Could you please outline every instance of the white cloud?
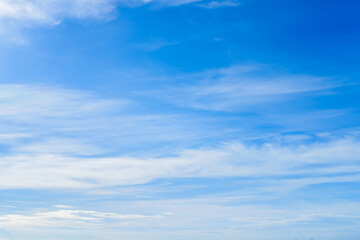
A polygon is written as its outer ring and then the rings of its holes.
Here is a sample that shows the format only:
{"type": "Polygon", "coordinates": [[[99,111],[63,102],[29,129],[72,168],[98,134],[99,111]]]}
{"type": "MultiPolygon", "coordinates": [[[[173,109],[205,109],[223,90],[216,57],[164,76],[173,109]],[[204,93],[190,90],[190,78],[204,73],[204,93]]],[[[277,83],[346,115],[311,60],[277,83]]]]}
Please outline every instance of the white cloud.
{"type": "MultiPolygon", "coordinates": [[[[171,234],[182,235],[192,235],[203,236],[209,234],[217,239],[227,233],[230,239],[238,239],[238,235],[252,239],[264,239],[264,233],[274,231],[275,235],[270,234],[268,239],[279,235],[278,230],[286,227],[288,230],[295,226],[306,226],[304,234],[314,234],[314,230],[320,226],[323,231],[330,230],[337,231],[343,227],[337,222],[346,222],[347,226],[355,229],[359,222],[359,202],[339,201],[323,203],[305,203],[300,201],[296,204],[290,204],[286,203],[279,205],[255,202],[250,202],[239,204],[223,204],[215,203],[206,198],[146,200],[138,201],[132,199],[128,201],[115,201],[112,197],[111,204],[107,206],[111,211],[102,210],[46,209],[35,208],[28,210],[11,210],[10,213],[0,214],[0,228],[13,232],[24,232],[30,235],[41,232],[48,236],[57,229],[61,235],[67,232],[85,232],[95,237],[99,234],[116,233],[117,236],[107,237],[105,239],[119,239],[119,234],[132,234],[132,239],[157,239],[161,235],[163,240],[171,234]],[[252,234],[255,229],[262,231],[257,237],[252,234]],[[148,235],[142,238],[141,234],[148,235]]],[[[110,202],[103,202],[96,207],[102,208],[110,202]]]]}
{"type": "Polygon", "coordinates": [[[151,215],[129,214],[123,214],[103,212],[92,211],[76,210],[53,210],[55,211],[40,212],[24,215],[26,214],[12,214],[0,215],[0,228],[9,229],[27,229],[25,228],[33,229],[33,227],[45,227],[47,228],[64,227],[70,228],[99,227],[105,224],[109,221],[116,221],[119,225],[128,223],[126,221],[136,220],[138,222],[144,219],[154,219],[163,217],[163,215],[151,215]]]}
{"type": "MultiPolygon", "coordinates": [[[[275,143],[271,141],[263,144],[246,144],[239,141],[220,144],[216,147],[207,147],[181,150],[177,147],[168,149],[164,152],[154,154],[153,149],[156,143],[160,144],[191,139],[191,135],[184,135],[183,132],[191,132],[195,135],[203,136],[202,132],[196,132],[195,128],[177,128],[167,116],[134,116],[124,112],[131,102],[126,100],[102,99],[83,92],[46,86],[18,85],[0,85],[0,124],[0,141],[4,148],[0,160],[0,189],[29,189],[52,188],[75,189],[91,189],[112,186],[148,183],[158,179],[166,179],[200,177],[227,177],[260,178],[266,176],[273,180],[264,185],[262,190],[277,189],[285,191],[316,183],[333,182],[359,181],[360,170],[358,166],[360,153],[358,137],[332,138],[328,136],[318,139],[322,142],[305,143],[309,139],[302,137],[277,139],[275,143]],[[117,150],[121,148],[127,149],[125,153],[117,150]],[[277,177],[284,177],[284,180],[276,180],[277,177]],[[100,154],[106,154],[111,157],[105,157],[100,154]]],[[[187,121],[180,121],[179,125],[185,125],[187,121]]]]}
{"type": "MultiPolygon", "coordinates": [[[[204,0],[45,0],[0,0],[0,36],[5,39],[20,44],[27,44],[27,39],[22,35],[22,30],[26,28],[50,26],[55,26],[67,19],[77,19],[83,21],[109,21],[117,17],[118,8],[125,7],[137,7],[145,5],[149,5],[156,8],[167,7],[173,7],[181,5],[201,2],[204,0]]],[[[209,8],[214,8],[224,6],[237,6],[238,4],[232,1],[227,1],[219,2],[217,1],[197,6],[209,8]]]]}
{"type": "Polygon", "coordinates": [[[115,8],[115,0],[49,0],[45,1],[39,0],[0,0],[0,20],[5,21],[11,21],[20,22],[25,25],[27,24],[54,25],[60,23],[64,18],[95,19],[110,18],[115,8]]]}
{"type": "Polygon", "coordinates": [[[202,7],[207,8],[231,7],[239,6],[241,3],[237,0],[224,0],[214,1],[194,0],[133,0],[128,2],[135,4],[146,4],[150,3],[155,5],[156,6],[162,6],[160,7],[169,6],[179,6],[179,5],[195,3],[194,6],[202,7]]]}
{"type": "Polygon", "coordinates": [[[112,108],[124,107],[129,106],[130,101],[126,100],[101,100],[90,95],[83,91],[69,90],[51,86],[37,85],[11,84],[0,84],[0,115],[2,119],[11,119],[15,121],[25,121],[29,122],[34,121],[38,121],[39,119],[62,118],[70,117],[74,119],[104,112],[112,108]]]}
{"type": "Polygon", "coordinates": [[[261,217],[253,218],[249,217],[243,218],[245,217],[239,218],[230,218],[230,220],[234,221],[240,224],[244,227],[246,226],[251,227],[277,226],[282,225],[301,224],[315,222],[320,220],[324,218],[333,219],[331,220],[338,219],[342,220],[345,219],[353,219],[360,220],[360,216],[355,215],[327,214],[299,214],[299,215],[291,218],[283,217],[275,217],[271,216],[267,217],[261,217]]]}
{"type": "Polygon", "coordinates": [[[301,95],[308,94],[316,94],[323,93],[327,94],[330,90],[343,85],[340,81],[328,78],[302,75],[279,73],[274,74],[274,71],[268,66],[257,64],[249,65],[237,65],[226,68],[217,69],[183,77],[193,79],[192,83],[182,88],[175,87],[171,89],[162,90],[153,95],[155,96],[185,107],[218,111],[232,111],[241,109],[244,110],[253,109],[260,106],[292,100],[301,95]]]}
{"type": "MultiPolygon", "coordinates": [[[[114,18],[116,13],[116,10],[119,5],[123,6],[134,7],[148,4],[152,4],[159,7],[170,6],[175,6],[204,1],[202,0],[45,0],[0,0],[0,28],[12,23],[16,23],[23,26],[46,25],[55,25],[68,18],[78,19],[107,20],[114,18]]],[[[211,8],[225,6],[236,6],[239,4],[235,1],[214,1],[200,6],[211,8]]]]}
{"type": "MultiPolygon", "coordinates": [[[[18,22],[25,26],[38,25],[55,25],[60,23],[64,19],[69,18],[84,19],[107,20],[113,18],[117,7],[120,5],[134,7],[146,4],[154,4],[158,6],[176,6],[201,1],[203,0],[45,0],[47,1],[39,0],[0,0],[0,24],[7,24],[10,22],[18,22]]],[[[209,3],[212,5],[228,3],[228,0],[223,3],[209,3]]]]}
{"type": "Polygon", "coordinates": [[[5,147],[4,151],[9,153],[26,154],[31,153],[44,154],[87,155],[101,154],[107,151],[138,151],[138,146],[147,147],[146,151],[164,146],[164,141],[168,144],[181,143],[190,139],[206,138],[206,134],[212,134],[210,128],[203,133],[205,127],[197,126],[196,119],[188,119],[180,115],[147,114],[137,111],[138,103],[125,99],[108,99],[96,96],[88,92],[65,89],[53,86],[20,84],[0,84],[0,144],[5,147]]]}
{"type": "Polygon", "coordinates": [[[225,0],[223,1],[211,1],[205,4],[199,4],[199,6],[206,8],[212,8],[229,7],[233,7],[240,6],[241,4],[241,2],[236,0],[225,0]]]}
{"type": "Polygon", "coordinates": [[[75,19],[95,21],[106,21],[112,19],[116,16],[116,0],[0,0],[0,37],[19,44],[27,44],[27,39],[23,35],[22,30],[25,28],[29,28],[41,26],[54,26],[59,24],[66,19],[75,19]]]}
{"type": "Polygon", "coordinates": [[[181,151],[176,157],[148,158],[123,157],[101,158],[80,158],[51,154],[34,153],[12,156],[3,156],[0,161],[0,165],[3,172],[0,177],[0,189],[14,188],[90,188],[121,185],[127,185],[147,183],[157,179],[169,178],[210,177],[246,177],[254,178],[267,176],[271,178],[282,176],[290,180],[275,180],[272,187],[276,187],[280,182],[291,188],[296,188],[311,184],[330,182],[357,182],[360,178],[359,158],[360,152],[358,140],[349,138],[321,144],[317,143],[296,147],[274,146],[270,144],[259,146],[251,146],[238,143],[226,144],[218,148],[181,151]],[[296,179],[292,180],[293,176],[303,176],[296,179]]]}
{"type": "MultiPolygon", "coordinates": [[[[46,209],[37,207],[29,209],[11,209],[0,215],[0,227],[10,231],[14,239],[25,239],[17,234],[26,234],[27,239],[47,239],[56,234],[60,239],[69,238],[71,234],[75,240],[77,233],[86,234],[89,238],[104,239],[167,239],[171,236],[175,236],[179,239],[196,236],[192,239],[206,239],[210,236],[214,239],[224,238],[234,240],[240,237],[259,240],[295,236],[301,231],[301,237],[308,239],[314,238],[318,239],[324,232],[332,238],[335,233],[342,234],[344,230],[344,225],[338,223],[345,223],[348,230],[354,231],[358,236],[359,212],[359,203],[355,200],[343,200],[338,198],[326,199],[331,196],[322,196],[327,201],[316,201],[308,202],[302,198],[287,200],[281,198],[280,203],[257,198],[244,201],[231,200],[223,201],[206,196],[189,198],[181,196],[177,199],[160,197],[152,198],[123,198],[115,197],[103,198],[99,196],[82,198],[75,201],[76,196],[71,195],[71,201],[80,207],[53,209],[46,209]],[[285,234],[281,235],[285,227],[285,234]]],[[[46,191],[47,196],[51,195],[50,191],[46,191]]],[[[60,201],[64,198],[57,198],[56,201],[60,201]]],[[[42,202],[47,200],[40,197],[42,202]]],[[[319,197],[316,191],[315,198],[319,197]]]]}

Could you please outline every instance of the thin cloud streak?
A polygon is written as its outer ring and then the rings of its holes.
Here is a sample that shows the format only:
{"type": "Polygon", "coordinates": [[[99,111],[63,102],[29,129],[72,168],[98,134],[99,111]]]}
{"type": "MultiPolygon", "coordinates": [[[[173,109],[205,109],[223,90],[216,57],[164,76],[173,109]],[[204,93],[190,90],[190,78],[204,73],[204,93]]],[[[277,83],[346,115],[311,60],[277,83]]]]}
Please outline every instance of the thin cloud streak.
{"type": "Polygon", "coordinates": [[[7,229],[33,229],[34,227],[49,228],[61,227],[72,228],[81,228],[88,227],[97,228],[105,224],[109,220],[113,221],[117,221],[119,225],[123,225],[132,220],[140,221],[143,219],[155,219],[163,217],[163,215],[150,215],[128,214],[123,214],[103,212],[92,211],[76,210],[70,210],[58,210],[43,212],[39,212],[31,214],[26,215],[20,214],[12,214],[0,215],[0,227],[7,229]]]}
{"type": "Polygon", "coordinates": [[[284,102],[308,95],[326,95],[331,94],[332,90],[348,84],[338,80],[330,78],[291,74],[280,73],[276,74],[269,72],[265,74],[269,70],[269,66],[258,64],[252,64],[248,65],[237,65],[227,68],[217,69],[194,75],[183,76],[184,79],[191,78],[195,80],[181,88],[177,87],[155,91],[153,95],[149,92],[144,94],[168,101],[170,101],[180,106],[214,111],[231,111],[248,110],[257,107],[264,107],[271,103],[279,103],[284,102]]]}
{"type": "Polygon", "coordinates": [[[234,0],[225,0],[223,1],[211,1],[205,4],[199,4],[198,6],[211,9],[215,8],[226,7],[234,7],[241,6],[242,3],[240,1],[234,0]]]}
{"type": "Polygon", "coordinates": [[[44,154],[33,152],[28,155],[19,154],[2,157],[0,162],[3,173],[0,178],[0,188],[4,189],[19,188],[63,188],[73,189],[94,188],[110,186],[142,184],[151,182],[157,179],[166,179],[200,177],[206,178],[225,177],[237,177],[254,178],[267,176],[272,177],[300,178],[299,187],[311,184],[328,182],[359,181],[360,175],[360,170],[357,166],[359,162],[360,151],[358,147],[360,143],[357,139],[348,138],[324,143],[316,143],[297,147],[275,146],[268,144],[257,146],[251,146],[238,143],[226,144],[218,148],[187,150],[181,152],[175,157],[153,158],[116,157],[108,158],[77,158],[64,155],[44,154]],[[311,177],[316,174],[316,178],[311,177]]]}

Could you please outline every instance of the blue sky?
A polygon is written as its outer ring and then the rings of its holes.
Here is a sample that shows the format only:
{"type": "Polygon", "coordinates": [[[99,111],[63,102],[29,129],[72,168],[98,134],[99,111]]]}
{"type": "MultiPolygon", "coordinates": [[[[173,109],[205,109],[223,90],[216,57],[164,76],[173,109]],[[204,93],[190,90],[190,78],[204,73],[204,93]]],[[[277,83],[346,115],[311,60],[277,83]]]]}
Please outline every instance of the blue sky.
{"type": "Polygon", "coordinates": [[[360,235],[360,99],[359,95],[360,29],[359,3],[355,1],[218,0],[0,0],[0,240],[118,240],[166,240],[170,239],[207,240],[312,240],[358,240],[360,235]]]}

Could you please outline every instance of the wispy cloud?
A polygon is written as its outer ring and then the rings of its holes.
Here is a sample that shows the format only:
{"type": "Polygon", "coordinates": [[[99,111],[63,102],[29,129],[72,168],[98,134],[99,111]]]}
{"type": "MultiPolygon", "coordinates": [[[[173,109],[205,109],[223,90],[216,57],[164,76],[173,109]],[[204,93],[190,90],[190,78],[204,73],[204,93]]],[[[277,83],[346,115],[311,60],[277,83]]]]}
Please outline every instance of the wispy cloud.
{"type": "MultiPolygon", "coordinates": [[[[12,22],[17,22],[23,24],[24,26],[39,25],[55,25],[61,23],[62,20],[67,18],[82,19],[108,20],[113,18],[115,15],[116,9],[119,5],[132,6],[134,7],[146,4],[154,4],[160,6],[175,6],[197,2],[201,2],[203,0],[52,0],[48,1],[34,0],[0,0],[0,25],[8,24],[12,22]]],[[[232,6],[237,3],[233,1],[214,2],[216,1],[205,4],[204,6],[212,8],[222,6],[232,6]]]]}
{"type": "Polygon", "coordinates": [[[185,141],[185,139],[204,137],[196,132],[201,130],[187,131],[196,127],[191,125],[195,120],[189,120],[179,115],[147,114],[135,111],[138,103],[127,99],[106,99],[83,91],[71,90],[53,86],[39,85],[14,85],[2,84],[0,88],[0,121],[5,127],[0,127],[0,141],[8,150],[23,153],[29,153],[33,152],[50,154],[55,153],[88,155],[104,153],[104,149],[131,149],[136,152],[136,146],[146,143],[149,147],[164,142],[185,141]]]}
{"type": "Polygon", "coordinates": [[[13,188],[80,188],[92,188],[109,186],[141,184],[150,182],[157,179],[166,179],[198,177],[208,178],[221,177],[236,177],[255,178],[267,176],[274,179],[274,186],[280,183],[275,181],[276,177],[284,177],[290,180],[279,180],[288,185],[296,188],[308,185],[329,182],[357,182],[360,178],[360,170],[357,166],[360,160],[359,140],[348,138],[320,144],[316,143],[299,147],[274,146],[270,144],[266,144],[259,146],[251,146],[238,143],[226,144],[218,148],[185,150],[174,157],[150,158],[123,157],[99,158],[77,158],[64,155],[44,154],[34,151],[29,154],[20,154],[1,157],[1,166],[3,173],[0,178],[0,188],[4,189],[13,188]],[[296,177],[296,181],[291,179],[296,177]]]}
{"type": "Polygon", "coordinates": [[[23,29],[26,28],[56,26],[66,19],[77,19],[89,21],[106,21],[112,19],[116,16],[116,0],[50,0],[46,1],[38,0],[0,0],[0,39],[10,40],[11,41],[18,44],[25,44],[28,42],[26,37],[23,36],[23,29]]]}
{"type": "Polygon", "coordinates": [[[18,121],[25,120],[29,122],[36,120],[47,118],[65,118],[70,116],[74,119],[85,115],[89,116],[98,113],[107,111],[111,108],[115,108],[128,106],[131,102],[128,100],[102,100],[95,98],[83,91],[70,90],[52,86],[41,85],[11,84],[2,84],[0,87],[0,115],[3,119],[6,118],[18,121]]]}
{"type": "Polygon", "coordinates": [[[267,66],[254,64],[249,65],[237,65],[226,68],[218,69],[184,77],[185,79],[190,78],[195,79],[189,84],[181,88],[177,87],[163,91],[157,95],[182,106],[208,110],[221,111],[245,110],[259,106],[263,107],[271,103],[276,103],[296,99],[296,97],[312,94],[328,94],[331,89],[344,85],[341,81],[329,78],[295,74],[277,73],[267,66]]]}
{"type": "Polygon", "coordinates": [[[158,7],[175,6],[192,3],[204,1],[202,0],[132,0],[128,1],[124,0],[126,1],[122,1],[122,3],[129,5],[137,6],[147,4],[152,4],[158,7]]]}
{"type": "MultiPolygon", "coordinates": [[[[60,24],[65,19],[102,20],[108,20],[113,19],[116,15],[116,9],[121,6],[135,7],[150,4],[160,7],[171,6],[177,6],[192,3],[201,2],[204,0],[51,0],[47,1],[35,0],[0,0],[0,29],[10,24],[11,25],[15,24],[24,26],[39,26],[37,25],[50,26],[60,24]]],[[[225,6],[237,6],[240,4],[236,1],[213,1],[198,5],[200,6],[210,8],[215,8],[225,6]]]]}
{"type": "Polygon", "coordinates": [[[48,228],[63,227],[70,228],[99,227],[111,221],[120,226],[125,224],[128,225],[128,221],[135,220],[138,222],[144,219],[154,219],[163,217],[163,215],[150,215],[128,214],[123,214],[103,212],[90,211],[67,209],[62,209],[60,210],[56,210],[44,212],[39,212],[25,215],[21,214],[12,214],[0,215],[0,227],[6,229],[23,229],[37,227],[48,228]]]}
{"type": "MultiPolygon", "coordinates": [[[[332,138],[328,136],[312,141],[302,138],[286,138],[274,141],[268,140],[262,143],[246,143],[240,140],[209,146],[186,148],[178,146],[156,155],[151,149],[158,143],[168,143],[173,140],[180,141],[182,137],[187,140],[192,136],[183,134],[188,130],[172,126],[172,120],[163,115],[162,121],[147,115],[134,116],[123,110],[135,104],[127,100],[103,99],[84,92],[45,86],[19,85],[2,85],[0,89],[0,109],[1,122],[6,122],[7,127],[1,129],[2,143],[4,148],[0,162],[2,173],[0,177],[0,188],[5,189],[23,188],[34,189],[42,188],[89,189],[109,186],[143,184],[159,179],[170,179],[199,177],[204,178],[227,177],[260,178],[264,176],[274,178],[274,183],[267,188],[287,185],[282,189],[292,189],[316,183],[354,181],[359,181],[359,169],[357,165],[360,159],[359,140],[356,135],[332,138]],[[148,144],[150,149],[133,147],[138,143],[142,146],[146,138],[152,139],[148,144]],[[126,146],[127,151],[122,152],[117,149],[126,146]],[[285,180],[277,181],[276,177],[285,177],[285,180]],[[169,130],[175,132],[173,136],[169,134],[169,130]],[[127,139],[131,135],[132,143],[127,139]],[[296,180],[291,180],[296,176],[296,180]]],[[[290,91],[275,89],[276,94],[281,93],[290,91]]]]}
{"type": "Polygon", "coordinates": [[[205,8],[209,8],[212,9],[212,8],[229,7],[233,7],[240,6],[241,4],[241,2],[236,0],[226,0],[222,1],[211,1],[207,3],[203,4],[201,4],[197,5],[205,8]]]}
{"type": "MultiPolygon", "coordinates": [[[[26,44],[27,40],[22,33],[24,28],[45,27],[60,25],[66,19],[74,19],[88,22],[99,21],[105,22],[117,18],[118,9],[122,7],[137,7],[147,5],[157,8],[168,7],[174,7],[186,4],[197,3],[203,2],[203,0],[50,0],[46,1],[38,0],[0,0],[0,37],[19,44],[26,44]]],[[[224,6],[238,6],[239,4],[235,1],[214,1],[209,3],[200,4],[196,6],[207,8],[216,8],[224,6]]],[[[155,44],[149,47],[156,47],[155,44]]]]}
{"type": "MultiPolygon", "coordinates": [[[[171,146],[170,142],[192,141],[208,135],[208,131],[191,118],[179,118],[165,114],[157,116],[135,111],[137,104],[136,99],[107,99],[88,92],[44,85],[0,85],[0,146],[2,150],[0,160],[0,190],[20,195],[26,204],[12,201],[14,197],[5,196],[4,206],[13,206],[0,215],[0,228],[17,233],[31,236],[41,230],[45,236],[60,229],[60,233],[90,231],[93,237],[100,233],[115,232],[116,236],[106,236],[107,239],[118,239],[120,235],[142,238],[137,232],[141,229],[145,240],[151,231],[153,239],[176,232],[182,236],[188,236],[195,232],[199,236],[223,236],[225,231],[235,239],[244,228],[260,228],[264,230],[272,227],[297,225],[306,223],[317,224],[324,221],[347,221],[351,226],[358,223],[357,213],[350,212],[358,206],[345,204],[346,208],[327,206],[315,206],[289,211],[268,205],[264,202],[269,199],[273,200],[301,189],[319,184],[340,183],[358,183],[360,179],[360,141],[357,133],[335,136],[329,133],[316,136],[303,134],[279,135],[254,141],[237,138],[229,142],[218,137],[215,143],[202,142],[196,146],[181,145],[171,146]],[[29,203],[22,191],[43,192],[46,196],[59,193],[71,196],[65,201],[50,198],[43,200],[40,195],[37,203],[29,203]],[[240,189],[220,187],[212,192],[212,181],[236,184],[240,189]],[[157,143],[167,146],[166,151],[154,149],[157,143]],[[328,208],[341,209],[337,211],[328,212],[328,208]],[[90,204],[92,198],[97,204],[90,204]],[[264,205],[256,205],[253,201],[264,205]]],[[[252,72],[253,66],[218,70],[219,75],[233,71],[252,72]]],[[[42,239],[38,235],[33,239],[42,239]]]]}
{"type": "Polygon", "coordinates": [[[335,231],[342,228],[338,223],[345,223],[354,230],[359,222],[359,204],[355,202],[317,203],[303,203],[290,207],[287,203],[280,206],[275,206],[267,204],[248,203],[242,204],[219,204],[205,198],[201,199],[178,199],[114,202],[113,211],[65,209],[61,208],[45,209],[18,210],[11,213],[0,215],[0,227],[10,231],[23,232],[31,235],[39,231],[47,233],[52,232],[56,229],[61,229],[60,234],[67,232],[91,232],[95,236],[113,232],[118,236],[108,236],[108,239],[117,239],[120,234],[130,234],[134,237],[142,239],[142,234],[148,234],[147,239],[156,239],[165,234],[177,233],[182,236],[196,233],[200,238],[210,234],[217,237],[226,233],[233,239],[237,239],[239,234],[252,239],[264,239],[263,232],[270,233],[276,229],[285,227],[289,228],[306,224],[306,230],[303,234],[315,236],[319,236],[319,232],[313,231],[319,227],[323,230],[330,230],[335,231]],[[261,229],[261,234],[257,235],[243,230],[254,229],[261,229]]]}
{"type": "Polygon", "coordinates": [[[231,218],[230,220],[234,221],[240,224],[244,227],[255,227],[274,226],[289,225],[296,224],[300,224],[313,223],[324,219],[335,220],[347,220],[349,219],[359,221],[360,217],[356,215],[331,214],[308,214],[304,215],[300,215],[292,218],[281,217],[275,218],[277,217],[260,218],[262,217],[256,218],[231,218]]]}
{"type": "Polygon", "coordinates": [[[96,19],[109,18],[114,10],[116,1],[112,0],[77,0],[71,1],[67,0],[63,1],[55,0],[46,1],[32,0],[0,0],[0,21],[16,21],[26,25],[26,24],[55,25],[61,22],[65,18],[78,18],[83,19],[92,18],[96,19]]]}
{"type": "Polygon", "coordinates": [[[170,46],[175,45],[180,43],[176,41],[166,41],[157,39],[157,40],[148,41],[145,43],[135,44],[134,47],[141,50],[148,51],[155,51],[167,46],[170,46]]]}

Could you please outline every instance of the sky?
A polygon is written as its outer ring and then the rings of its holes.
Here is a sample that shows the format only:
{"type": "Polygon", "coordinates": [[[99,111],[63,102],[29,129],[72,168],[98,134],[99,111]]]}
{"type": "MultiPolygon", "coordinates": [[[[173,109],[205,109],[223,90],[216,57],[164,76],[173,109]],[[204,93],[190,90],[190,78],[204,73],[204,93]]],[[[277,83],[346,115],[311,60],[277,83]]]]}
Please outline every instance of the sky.
{"type": "Polygon", "coordinates": [[[360,240],[360,27],[359,2],[354,0],[119,0],[0,0],[0,240],[273,240],[360,240]]]}

